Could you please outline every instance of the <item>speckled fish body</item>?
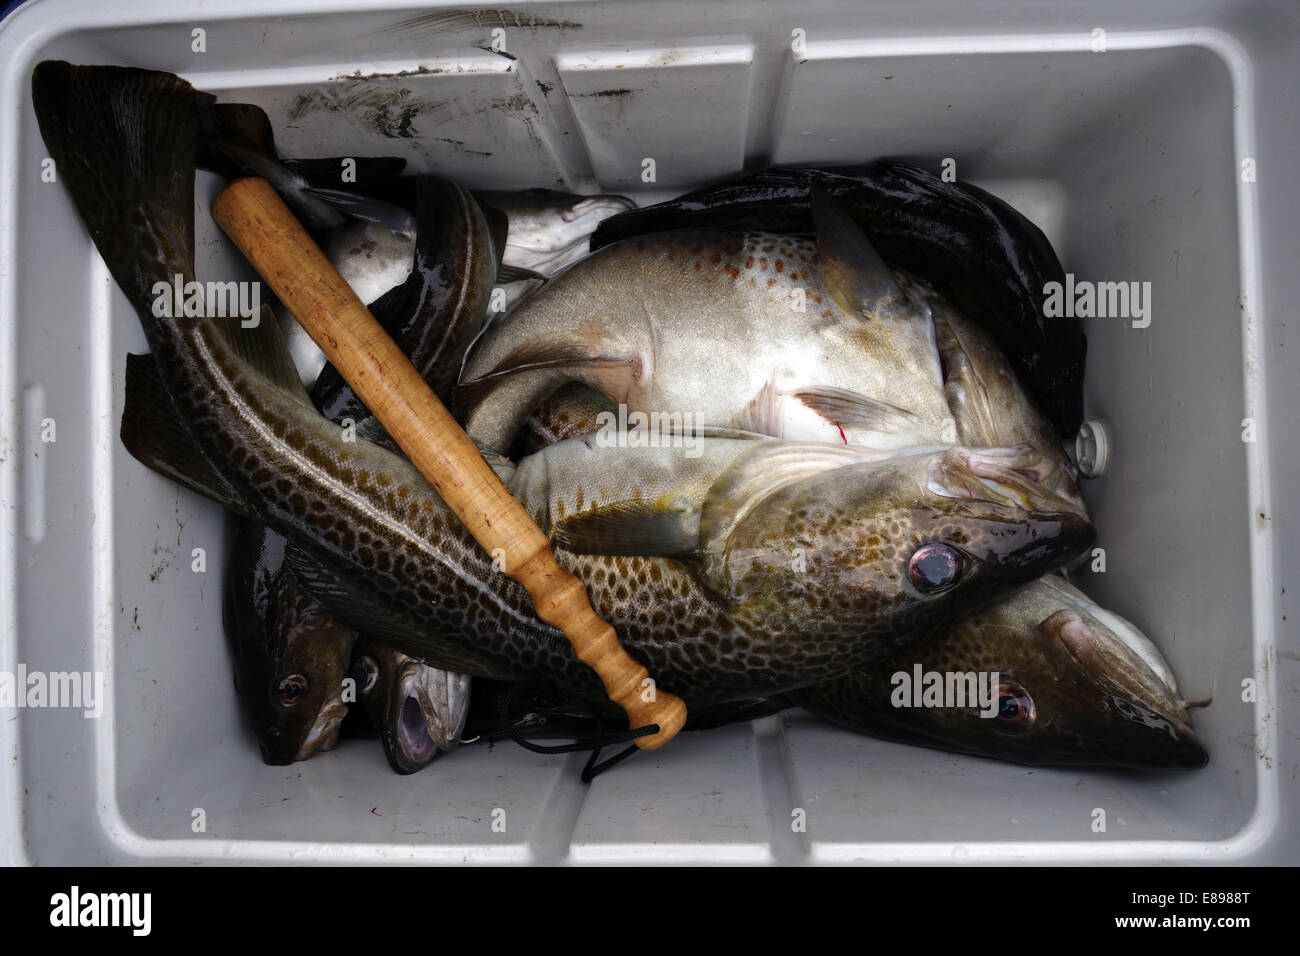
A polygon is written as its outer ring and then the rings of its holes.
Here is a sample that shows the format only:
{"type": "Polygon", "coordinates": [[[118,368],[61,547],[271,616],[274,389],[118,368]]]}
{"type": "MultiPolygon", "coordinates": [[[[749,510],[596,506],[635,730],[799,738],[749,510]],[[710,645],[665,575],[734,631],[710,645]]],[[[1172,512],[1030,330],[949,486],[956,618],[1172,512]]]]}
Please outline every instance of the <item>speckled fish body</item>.
{"type": "Polygon", "coordinates": [[[927,307],[901,293],[888,270],[871,275],[866,285],[891,284],[889,305],[864,304],[856,286],[855,266],[832,260],[811,241],[774,235],[687,231],[653,234],[609,246],[558,277],[489,331],[472,352],[453,398],[470,435],[488,448],[504,451],[534,408],[565,382],[580,381],[635,411],[691,414],[698,425],[736,427],[784,438],[891,449],[955,441],[927,307]]]}
{"type": "Polygon", "coordinates": [[[789,681],[814,681],[844,668],[850,658],[872,659],[997,596],[1090,540],[1091,530],[1077,515],[1062,516],[1064,503],[1016,474],[1014,450],[935,449],[892,455],[852,447],[756,440],[711,439],[696,459],[658,449],[602,448],[589,436],[554,444],[521,463],[509,483],[557,545],[557,557],[587,584],[595,608],[616,626],[625,643],[655,657],[656,674],[690,673],[682,688],[689,700],[700,703],[744,697],[743,687],[771,689],[789,681]],[[943,542],[961,552],[962,580],[939,595],[925,595],[904,580],[909,557],[927,543],[943,542]],[[666,555],[645,560],[629,552],[666,555]]]}
{"type": "Polygon", "coordinates": [[[789,694],[787,700],[853,730],[899,741],[1033,765],[1097,765],[1150,769],[1204,766],[1208,756],[1196,737],[1168,666],[1150,641],[1128,622],[1106,610],[1055,575],[1047,575],[991,607],[964,620],[933,641],[915,645],[875,665],[826,684],[789,694]],[[917,667],[924,674],[998,673],[998,715],[982,718],[979,706],[896,707],[900,673],[912,677],[917,667]]]}
{"type": "Polygon", "coordinates": [[[1035,400],[1061,435],[1072,438],[1082,420],[1086,339],[1078,319],[1047,318],[1044,306],[1047,283],[1066,281],[1061,263],[1041,230],[1011,206],[981,189],[963,181],[947,182],[936,173],[892,160],[877,160],[862,166],[819,169],[790,167],[758,170],[726,183],[701,189],[667,202],[622,214],[603,222],[590,242],[593,251],[619,240],[656,231],[696,228],[755,230],[807,235],[814,231],[811,195],[823,189],[845,208],[890,265],[919,277],[942,293],[963,314],[992,334],[1035,400]]]}
{"type": "MultiPolygon", "coordinates": [[[[141,318],[171,410],[199,450],[221,499],[261,520],[309,556],[318,572],[294,567],[301,583],[341,621],[436,667],[510,681],[541,675],[578,695],[604,700],[603,689],[560,633],[538,621],[525,590],[497,570],[410,462],[375,444],[345,441],[343,431],[312,408],[271,322],[252,328],[200,317],[159,320],[152,311],[154,283],[193,277],[193,168],[195,116],[207,98],[168,74],[45,62],[32,78],[37,116],[63,182],[113,276],[141,318]]],[[[701,511],[700,555],[686,557],[556,553],[588,586],[596,611],[613,623],[630,654],[645,664],[665,688],[690,700],[745,697],[834,677],[982,600],[990,599],[1074,556],[1092,541],[1091,525],[1013,470],[1016,454],[947,449],[885,461],[852,463],[782,484],[758,481],[747,498],[728,483],[720,506],[701,511]],[[955,584],[940,594],[921,594],[907,582],[909,554],[926,541],[963,555],[955,584]]],[[[630,449],[594,444],[585,451],[609,452],[612,464],[577,458],[580,473],[609,471],[630,449]]],[[[590,538],[591,528],[566,527],[569,542],[590,538]]],[[[751,456],[749,468],[731,477],[763,471],[751,456]]]]}
{"type": "MultiPolygon", "coordinates": [[[[741,698],[830,677],[859,660],[867,660],[1070,556],[1091,541],[1091,527],[1015,472],[1015,450],[936,449],[907,456],[891,456],[862,449],[743,438],[706,438],[698,456],[686,458],[678,447],[604,447],[590,436],[554,444],[515,468],[500,465],[509,487],[553,540],[557,560],[586,583],[594,609],[615,626],[625,647],[652,670],[660,684],[696,704],[741,698]],[[939,596],[922,594],[901,582],[911,551],[933,542],[946,542],[962,553],[962,581],[939,596]]],[[[458,523],[446,514],[430,513],[446,565],[434,580],[443,600],[407,611],[391,598],[381,607],[346,583],[357,576],[328,571],[319,596],[346,620],[366,616],[366,632],[439,667],[504,681],[543,679],[578,697],[602,702],[603,691],[560,634],[537,622],[522,590],[492,569],[458,523]]]]}

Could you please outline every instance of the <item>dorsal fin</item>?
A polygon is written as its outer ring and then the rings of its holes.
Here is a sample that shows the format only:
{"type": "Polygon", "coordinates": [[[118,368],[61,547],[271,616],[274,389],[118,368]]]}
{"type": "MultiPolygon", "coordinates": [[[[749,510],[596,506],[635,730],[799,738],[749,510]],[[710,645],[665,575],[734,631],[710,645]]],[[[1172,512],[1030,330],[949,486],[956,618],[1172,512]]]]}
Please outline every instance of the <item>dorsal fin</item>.
{"type": "Polygon", "coordinates": [[[821,189],[813,188],[812,193],[813,216],[817,237],[817,249],[824,281],[838,304],[849,313],[862,315],[869,319],[894,317],[915,310],[899,287],[888,267],[862,231],[839,204],[821,189]]]}

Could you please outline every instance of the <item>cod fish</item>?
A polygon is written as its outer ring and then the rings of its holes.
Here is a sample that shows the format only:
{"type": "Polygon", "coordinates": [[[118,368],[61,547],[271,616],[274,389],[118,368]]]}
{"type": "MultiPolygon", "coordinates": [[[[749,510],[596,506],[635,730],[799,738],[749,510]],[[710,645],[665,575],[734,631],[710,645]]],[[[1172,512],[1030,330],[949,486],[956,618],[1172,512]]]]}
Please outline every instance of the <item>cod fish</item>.
{"type": "Polygon", "coordinates": [[[611,446],[597,434],[560,441],[523,460],[507,483],[555,545],[558,558],[586,583],[597,611],[611,621],[629,647],[644,648],[662,685],[677,691],[676,669],[687,668],[691,679],[681,684],[690,704],[740,698],[744,687],[816,680],[841,668],[849,657],[874,658],[997,596],[1032,567],[1051,566],[1092,536],[1090,525],[1056,497],[1017,473],[1021,449],[923,449],[900,453],[759,438],[704,437],[698,458],[685,457],[679,448],[611,446]],[[672,653],[660,664],[659,647],[672,653]]]}
{"type": "Polygon", "coordinates": [[[469,710],[471,678],[431,667],[381,643],[363,637],[357,645],[351,673],[355,680],[358,699],[379,735],[390,765],[399,774],[410,774],[422,769],[440,753],[459,745],[469,710]]]}
{"type": "MultiPolygon", "coordinates": [[[[955,443],[968,446],[993,448],[1026,445],[1039,453],[1036,457],[1026,453],[1022,466],[1029,470],[1032,479],[1087,513],[1077,485],[1075,469],[1049,422],[1034,405],[989,334],[956,311],[944,298],[915,280],[908,285],[931,308],[944,383],[944,393],[955,424],[955,443]]],[[[545,399],[530,416],[511,446],[510,458],[517,460],[557,441],[597,429],[601,413],[617,414],[608,397],[580,383],[569,383],[545,399]]]]}
{"type": "Polygon", "coordinates": [[[255,733],[265,763],[282,766],[332,748],[347,710],[342,693],[358,632],[334,619],[302,590],[284,562],[285,540],[260,526],[240,518],[228,561],[225,585],[224,626],[233,658],[235,686],[245,720],[255,733]]]}
{"type": "Polygon", "coordinates": [[[1180,698],[1172,674],[1154,645],[1130,623],[1101,607],[1058,576],[1049,575],[1020,589],[1011,597],[964,620],[933,641],[912,646],[884,661],[836,680],[788,695],[786,700],[844,727],[887,739],[1031,765],[1089,765],[1149,769],[1203,767],[1209,758],[1194,734],[1185,702],[1180,698]],[[997,672],[1000,679],[997,716],[981,718],[979,704],[962,707],[894,707],[895,673],[913,676],[918,665],[922,672],[952,673],[997,672]]]}
{"type": "MultiPolygon", "coordinates": [[[[587,584],[597,613],[614,625],[629,653],[686,701],[751,697],[839,676],[1061,564],[1092,543],[1093,527],[1064,502],[1014,471],[1019,451],[942,449],[874,461],[865,449],[734,439],[691,459],[679,447],[643,449],[674,458],[684,473],[654,497],[625,468],[621,484],[607,482],[633,450],[574,439],[546,450],[558,486],[586,490],[553,534],[559,559],[587,584]],[[642,554],[597,553],[624,534],[609,529],[650,527],[637,541],[642,554]],[[721,466],[702,501],[692,501],[707,477],[702,462],[721,466]],[[692,542],[679,518],[698,510],[700,529],[692,542]]],[[[583,697],[604,701],[604,689],[559,632],[539,621],[524,588],[505,579],[409,461],[375,444],[345,441],[342,430],[312,408],[274,323],[242,324],[188,316],[161,321],[152,313],[154,283],[194,279],[193,178],[197,117],[211,100],[171,74],[46,61],[33,72],[33,96],[38,122],[65,186],[107,266],[142,321],[165,395],[183,429],[167,429],[147,407],[155,396],[127,394],[124,431],[157,429],[173,475],[185,475],[235,512],[254,515],[299,548],[313,567],[294,568],[300,583],[341,621],[435,667],[508,681],[542,677],[583,697]]],[[[549,504],[512,487],[536,515],[551,514],[549,504]]],[[[532,485],[538,472],[526,465],[520,469],[532,485]]]]}
{"type": "Polygon", "coordinates": [[[1045,283],[1065,281],[1063,267],[1042,231],[1007,203],[964,181],[948,183],[934,173],[892,160],[876,160],[863,166],[821,169],[777,167],[751,172],[732,182],[705,188],[657,205],[621,214],[603,222],[590,242],[593,251],[620,240],[656,231],[711,228],[807,235],[814,231],[812,193],[822,189],[842,204],[890,265],[926,281],[976,324],[990,332],[1059,434],[1072,439],[1082,420],[1086,340],[1079,319],[1044,317],[1045,283]]]}
{"type": "Polygon", "coordinates": [[[659,233],[610,245],[548,283],[484,336],[471,354],[452,399],[469,435],[489,449],[504,452],[531,412],[560,385],[578,380],[634,411],[691,414],[696,425],[733,427],[794,440],[836,442],[886,450],[954,442],[954,425],[947,406],[929,309],[901,286],[859,230],[831,200],[816,195],[817,243],[778,235],[696,231],[659,233]]]}

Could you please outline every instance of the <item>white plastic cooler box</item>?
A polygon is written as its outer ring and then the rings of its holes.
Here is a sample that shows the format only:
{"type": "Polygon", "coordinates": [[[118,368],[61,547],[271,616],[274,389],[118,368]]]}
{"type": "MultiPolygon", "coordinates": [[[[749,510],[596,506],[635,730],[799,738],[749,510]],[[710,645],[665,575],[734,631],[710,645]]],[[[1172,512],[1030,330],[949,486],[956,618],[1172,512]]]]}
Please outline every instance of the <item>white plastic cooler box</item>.
{"type": "MultiPolygon", "coordinates": [[[[1295,863],[1300,855],[1300,660],[1295,639],[1296,520],[1294,411],[1300,399],[1296,222],[1300,221],[1297,67],[1300,7],[1290,2],[619,2],[515,3],[509,9],[353,0],[223,0],[165,12],[149,1],[37,0],[0,22],[0,542],[0,669],[103,672],[103,716],[72,709],[10,708],[0,715],[0,860],[41,864],[296,862],[900,862],[1295,863]],[[30,104],[30,71],[46,57],[175,71],[205,90],[266,108],[284,156],[395,155],[477,187],[616,191],[648,203],[762,164],[847,164],[890,155],[933,169],[952,158],[958,175],[1005,197],[1046,230],[1067,270],[1082,279],[1151,282],[1152,320],[1088,319],[1087,415],[1108,421],[1115,441],[1108,472],[1085,486],[1108,566],[1080,578],[1085,590],[1144,629],[1166,655],[1188,699],[1214,698],[1193,717],[1212,760],[1202,771],[1149,774],[1025,767],[888,743],[821,724],[800,711],[678,739],[582,786],[581,755],[541,757],[508,743],[459,749],[410,778],[392,773],[377,742],[356,740],[290,768],[266,766],[239,718],[220,617],[226,527],[220,510],[136,464],[118,441],[125,353],[145,349],[138,321],[101,262],[61,185],[42,181],[44,148],[30,104]],[[194,548],[206,553],[206,572],[192,571],[194,548]]],[[[219,180],[199,174],[199,275],[248,270],[206,215],[219,180]]]]}

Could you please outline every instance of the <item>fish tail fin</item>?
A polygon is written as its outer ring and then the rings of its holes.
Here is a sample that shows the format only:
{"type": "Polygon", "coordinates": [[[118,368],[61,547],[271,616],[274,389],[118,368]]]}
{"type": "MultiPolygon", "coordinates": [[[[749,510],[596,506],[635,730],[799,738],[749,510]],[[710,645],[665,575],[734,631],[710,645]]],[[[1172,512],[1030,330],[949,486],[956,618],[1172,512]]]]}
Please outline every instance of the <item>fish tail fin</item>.
{"type": "Polygon", "coordinates": [[[112,66],[74,66],[63,61],[42,61],[32,73],[32,95],[39,128],[72,201],[112,275],[139,313],[150,314],[157,282],[171,283],[177,273],[188,281],[194,273],[194,165],[200,116],[214,99],[173,74],[112,66]]]}

